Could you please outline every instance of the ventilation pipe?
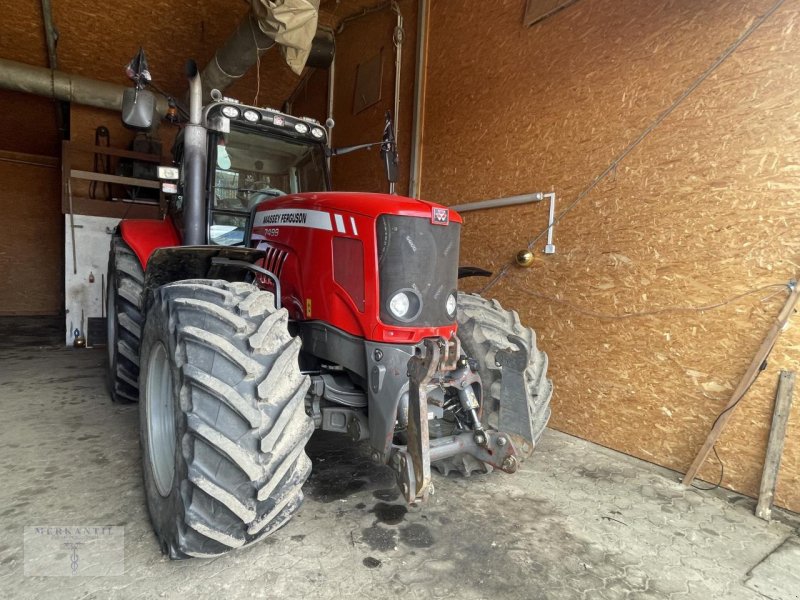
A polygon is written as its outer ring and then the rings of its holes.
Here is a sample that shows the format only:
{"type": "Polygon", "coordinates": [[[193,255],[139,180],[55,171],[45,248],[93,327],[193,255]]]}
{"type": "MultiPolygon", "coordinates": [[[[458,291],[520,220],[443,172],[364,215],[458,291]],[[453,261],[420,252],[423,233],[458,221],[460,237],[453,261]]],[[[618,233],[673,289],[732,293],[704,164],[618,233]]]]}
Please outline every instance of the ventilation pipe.
{"type": "MultiPolygon", "coordinates": [[[[33,94],[58,100],[110,110],[120,111],[125,87],[116,84],[105,82],[42,67],[38,67],[0,58],[0,89],[33,94]]],[[[158,96],[156,108],[158,114],[161,118],[166,114],[168,107],[167,99],[158,96]]]]}
{"type": "MultiPolygon", "coordinates": [[[[233,33],[204,68],[201,75],[203,100],[211,100],[210,93],[213,88],[223,91],[244,75],[253,66],[259,61],[260,57],[276,43],[277,32],[265,33],[259,25],[259,20],[251,10],[241,21],[233,33]]],[[[304,66],[316,68],[328,68],[332,61],[335,49],[333,32],[324,30],[317,30],[312,42],[310,52],[304,66]]]]}

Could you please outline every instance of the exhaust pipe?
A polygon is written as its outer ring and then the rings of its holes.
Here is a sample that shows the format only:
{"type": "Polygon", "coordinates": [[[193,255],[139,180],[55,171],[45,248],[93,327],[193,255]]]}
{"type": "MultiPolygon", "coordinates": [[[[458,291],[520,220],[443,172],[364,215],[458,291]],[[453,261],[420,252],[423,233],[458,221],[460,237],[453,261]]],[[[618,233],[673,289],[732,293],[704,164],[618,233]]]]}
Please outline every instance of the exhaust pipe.
{"type": "Polygon", "coordinates": [[[205,245],[207,236],[205,201],[205,184],[207,153],[207,130],[202,124],[203,93],[200,73],[194,59],[186,63],[186,73],[189,80],[189,122],[184,129],[183,151],[184,187],[184,215],[183,219],[184,235],[184,244],[190,246],[205,245]]]}

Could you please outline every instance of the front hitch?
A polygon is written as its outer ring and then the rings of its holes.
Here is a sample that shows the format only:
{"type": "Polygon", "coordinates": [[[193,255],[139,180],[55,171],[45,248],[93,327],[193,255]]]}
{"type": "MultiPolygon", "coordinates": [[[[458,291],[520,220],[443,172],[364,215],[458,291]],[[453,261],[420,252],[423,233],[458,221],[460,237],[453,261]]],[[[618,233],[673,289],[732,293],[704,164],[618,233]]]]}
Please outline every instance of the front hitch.
{"type": "MultiPolygon", "coordinates": [[[[431,463],[459,454],[468,454],[493,467],[508,473],[515,473],[519,466],[518,452],[514,442],[532,446],[531,436],[520,435],[520,425],[510,428],[510,434],[485,428],[478,417],[480,408],[473,386],[480,386],[480,378],[460,355],[460,345],[456,337],[449,340],[442,338],[426,339],[415,355],[408,361],[409,393],[407,443],[406,447],[395,447],[389,463],[396,472],[400,488],[407,502],[414,503],[426,500],[433,488],[431,477],[431,463]],[[428,424],[428,388],[432,385],[456,388],[462,408],[472,419],[472,430],[455,435],[430,440],[428,424]]],[[[509,393],[516,391],[510,388],[509,393]]]]}

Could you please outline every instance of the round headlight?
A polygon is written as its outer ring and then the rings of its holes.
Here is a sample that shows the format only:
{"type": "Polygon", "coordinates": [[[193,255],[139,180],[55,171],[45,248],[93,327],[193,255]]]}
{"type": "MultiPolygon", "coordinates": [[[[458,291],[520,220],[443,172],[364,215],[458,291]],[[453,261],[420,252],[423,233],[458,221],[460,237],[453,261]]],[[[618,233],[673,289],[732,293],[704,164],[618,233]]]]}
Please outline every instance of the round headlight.
{"type": "Polygon", "coordinates": [[[296,123],[294,127],[297,132],[303,134],[307,133],[309,131],[309,127],[305,123],[299,122],[297,123],[296,123]]]}
{"type": "Polygon", "coordinates": [[[318,127],[314,127],[311,131],[313,137],[317,139],[321,139],[324,137],[325,133],[323,129],[318,127]]]}
{"type": "Polygon", "coordinates": [[[221,111],[223,115],[229,118],[236,118],[240,115],[239,109],[230,105],[226,105],[222,107],[221,111]]]}
{"type": "Polygon", "coordinates": [[[248,121],[254,123],[258,122],[260,118],[259,113],[253,110],[245,110],[243,114],[244,118],[248,121]]]}
{"type": "Polygon", "coordinates": [[[448,297],[446,303],[446,312],[450,318],[454,318],[456,314],[457,306],[457,301],[455,293],[451,293],[448,297]]]}
{"type": "Polygon", "coordinates": [[[408,294],[401,291],[392,296],[389,302],[389,308],[394,316],[401,319],[407,316],[409,312],[411,302],[408,294]]]}

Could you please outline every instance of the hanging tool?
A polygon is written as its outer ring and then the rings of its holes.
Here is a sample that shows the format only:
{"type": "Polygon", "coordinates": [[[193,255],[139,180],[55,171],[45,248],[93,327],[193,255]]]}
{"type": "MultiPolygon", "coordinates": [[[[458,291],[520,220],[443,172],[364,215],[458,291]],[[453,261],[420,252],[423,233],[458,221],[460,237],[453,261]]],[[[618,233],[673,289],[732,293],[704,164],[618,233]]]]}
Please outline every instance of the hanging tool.
{"type": "Polygon", "coordinates": [[[71,184],[71,180],[68,178],[67,183],[68,198],[69,208],[70,224],[72,248],[73,266],[73,274],[77,274],[77,266],[76,245],[74,216],[71,184]]]}

